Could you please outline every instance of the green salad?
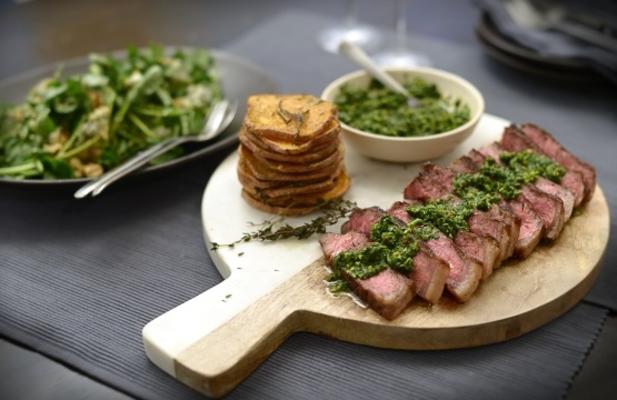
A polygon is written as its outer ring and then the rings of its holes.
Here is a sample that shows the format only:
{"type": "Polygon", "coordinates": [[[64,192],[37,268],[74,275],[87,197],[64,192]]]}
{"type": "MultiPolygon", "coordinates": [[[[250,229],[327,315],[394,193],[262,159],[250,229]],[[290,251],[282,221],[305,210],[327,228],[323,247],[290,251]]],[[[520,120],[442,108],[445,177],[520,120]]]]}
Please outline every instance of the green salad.
{"type": "MultiPolygon", "coordinates": [[[[63,78],[58,70],[55,75],[41,81],[31,90],[23,104],[3,106],[0,110],[0,176],[25,179],[56,179],[86,177],[95,177],[125,161],[140,151],[168,138],[200,132],[213,103],[222,98],[222,90],[215,71],[213,58],[204,50],[178,50],[168,55],[161,47],[151,46],[145,49],[128,48],[127,56],[120,59],[109,55],[91,54],[88,73],[63,78]]],[[[152,162],[161,163],[182,155],[182,148],[176,148],[152,162]]]]}
{"type": "Polygon", "coordinates": [[[406,97],[386,88],[376,80],[371,81],[368,88],[355,88],[348,85],[344,85],[334,100],[339,110],[339,116],[341,121],[350,126],[360,130],[388,136],[404,137],[432,135],[448,131],[460,126],[470,120],[470,108],[458,99],[451,99],[442,95],[435,84],[431,84],[419,78],[404,83],[405,88],[419,101],[419,106],[414,108],[408,106],[406,97]]]}

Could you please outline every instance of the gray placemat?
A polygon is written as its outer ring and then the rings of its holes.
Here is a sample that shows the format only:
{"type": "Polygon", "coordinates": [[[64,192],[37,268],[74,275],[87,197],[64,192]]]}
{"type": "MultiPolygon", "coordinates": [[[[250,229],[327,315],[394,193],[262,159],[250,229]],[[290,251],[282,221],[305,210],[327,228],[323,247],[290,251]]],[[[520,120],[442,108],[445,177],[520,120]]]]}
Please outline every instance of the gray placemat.
{"type": "MultiPolygon", "coordinates": [[[[219,282],[220,278],[208,257],[202,242],[199,209],[201,193],[208,177],[222,157],[215,157],[208,162],[186,167],[178,174],[163,176],[151,181],[120,186],[94,201],[74,202],[66,197],[16,192],[3,188],[0,207],[0,334],[31,347],[129,394],[147,399],[194,398],[198,395],[172,379],[148,362],[142,349],[140,331],[148,321],[219,282]]],[[[508,398],[560,398],[583,361],[603,322],[607,311],[590,305],[579,305],[576,309],[541,329],[511,342],[475,349],[438,352],[414,352],[382,350],[347,344],[306,334],[295,335],[232,394],[231,398],[255,397],[264,398],[374,398],[445,397],[508,398]]],[[[315,31],[324,20],[309,14],[288,13],[277,16],[231,45],[229,49],[257,60],[283,82],[285,89],[318,92],[325,82],[349,68],[345,63],[317,51],[313,41],[315,31]],[[279,35],[293,27],[294,35],[279,35]],[[265,41],[272,45],[256,46],[265,41]]],[[[459,49],[437,42],[420,42],[427,53],[447,51],[454,55],[459,49]]],[[[478,61],[460,60],[461,64],[478,61]]]]}
{"type": "MultiPolygon", "coordinates": [[[[146,322],[219,282],[220,277],[208,257],[202,242],[199,214],[200,195],[206,179],[219,159],[185,168],[178,177],[170,176],[141,184],[139,192],[128,186],[118,188],[95,201],[75,203],[53,198],[22,198],[18,205],[3,198],[0,202],[1,217],[4,223],[0,252],[3,256],[0,271],[0,334],[27,345],[132,395],[149,399],[194,398],[198,395],[166,375],[147,360],[142,350],[140,330],[146,322]]],[[[230,396],[283,399],[293,396],[300,398],[333,397],[368,399],[379,397],[398,398],[424,398],[439,395],[484,398],[504,397],[559,398],[568,386],[594,340],[606,315],[605,309],[580,304],[576,309],[548,326],[511,342],[476,349],[436,352],[391,351],[347,344],[306,334],[295,335],[230,396]]]]}

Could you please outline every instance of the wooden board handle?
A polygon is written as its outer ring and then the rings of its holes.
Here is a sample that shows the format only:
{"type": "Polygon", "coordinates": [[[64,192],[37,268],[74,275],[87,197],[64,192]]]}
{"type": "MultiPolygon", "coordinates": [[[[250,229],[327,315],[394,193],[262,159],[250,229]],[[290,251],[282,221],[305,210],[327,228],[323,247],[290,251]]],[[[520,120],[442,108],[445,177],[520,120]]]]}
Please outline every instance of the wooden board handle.
{"type": "MultiPolygon", "coordinates": [[[[306,294],[310,289],[304,282],[306,274],[304,269],[212,332],[181,352],[175,359],[175,376],[184,383],[210,396],[219,397],[231,390],[245,378],[279,346],[288,336],[302,328],[303,305],[310,297],[306,294]]],[[[312,265],[306,268],[315,268],[312,265]]]]}

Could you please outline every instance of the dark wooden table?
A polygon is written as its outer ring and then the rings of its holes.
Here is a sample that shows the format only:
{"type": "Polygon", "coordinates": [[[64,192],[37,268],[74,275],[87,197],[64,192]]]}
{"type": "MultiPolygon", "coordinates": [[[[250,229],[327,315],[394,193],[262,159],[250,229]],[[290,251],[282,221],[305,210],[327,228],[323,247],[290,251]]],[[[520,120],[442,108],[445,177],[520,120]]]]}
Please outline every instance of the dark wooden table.
{"type": "MultiPolygon", "coordinates": [[[[284,2],[272,0],[258,2],[242,1],[208,2],[204,1],[158,2],[154,5],[144,0],[99,2],[89,1],[34,1],[18,5],[5,0],[0,2],[0,49],[3,55],[0,64],[0,79],[40,65],[97,51],[105,51],[124,47],[129,43],[140,45],[153,41],[169,44],[204,45],[211,47],[220,47],[241,33],[245,27],[258,24],[282,7],[293,7],[331,15],[344,15],[344,2],[284,2]]],[[[0,399],[128,399],[126,395],[69,369],[61,364],[13,343],[0,339],[0,399]]],[[[410,3],[408,19],[411,35],[418,34],[478,46],[472,29],[478,18],[478,12],[469,1],[447,0],[436,1],[421,0],[410,3]]],[[[568,399],[605,399],[617,392],[617,380],[613,378],[617,349],[617,317],[612,313],[569,393],[568,399]]],[[[385,29],[392,25],[392,5],[386,1],[379,8],[367,0],[358,2],[358,12],[361,19],[385,29]]]]}

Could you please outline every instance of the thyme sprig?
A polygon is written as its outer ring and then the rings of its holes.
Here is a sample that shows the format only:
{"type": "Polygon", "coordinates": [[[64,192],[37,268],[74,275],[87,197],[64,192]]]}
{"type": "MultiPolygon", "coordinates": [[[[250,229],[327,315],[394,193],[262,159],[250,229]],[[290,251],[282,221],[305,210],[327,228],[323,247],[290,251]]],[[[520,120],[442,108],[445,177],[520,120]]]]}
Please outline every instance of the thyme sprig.
{"type": "Polygon", "coordinates": [[[261,241],[274,241],[292,238],[300,240],[308,238],[315,234],[325,233],[328,226],[335,224],[340,220],[348,216],[357,206],[355,202],[343,199],[338,199],[323,203],[319,208],[321,215],[299,226],[293,226],[286,222],[285,218],[279,218],[272,220],[266,220],[261,223],[255,224],[251,224],[256,230],[244,233],[239,239],[230,243],[223,244],[212,242],[211,250],[216,250],[222,247],[228,247],[233,248],[237,244],[256,240],[261,241]]]}

